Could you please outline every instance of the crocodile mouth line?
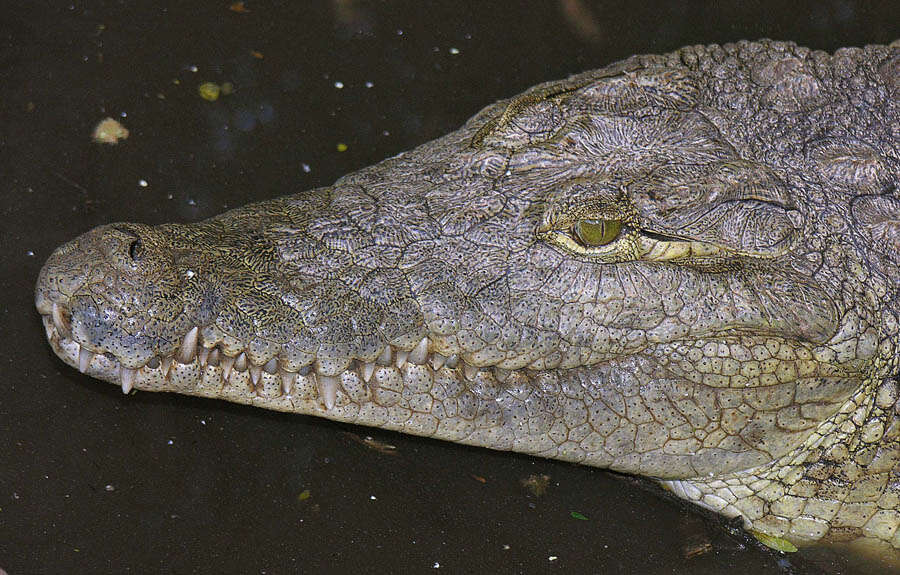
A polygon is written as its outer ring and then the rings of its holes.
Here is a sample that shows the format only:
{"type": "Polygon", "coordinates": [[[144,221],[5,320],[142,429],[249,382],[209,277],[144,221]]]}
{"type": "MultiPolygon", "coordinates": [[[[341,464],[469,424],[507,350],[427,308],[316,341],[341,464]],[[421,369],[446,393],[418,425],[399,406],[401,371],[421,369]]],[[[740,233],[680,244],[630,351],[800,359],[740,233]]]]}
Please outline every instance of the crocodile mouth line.
{"type": "MultiPolygon", "coordinates": [[[[445,370],[449,375],[473,385],[488,378],[493,386],[508,383],[528,383],[528,371],[536,375],[541,371],[524,369],[505,369],[494,365],[476,366],[464,361],[456,354],[446,356],[434,350],[430,339],[427,335],[409,350],[387,343],[372,361],[345,358],[340,364],[330,360],[324,367],[313,355],[305,364],[288,366],[286,361],[274,356],[261,364],[253,363],[246,348],[237,352],[226,353],[222,343],[217,341],[203,341],[201,326],[195,326],[186,333],[175,353],[153,356],[144,365],[134,368],[125,367],[113,353],[91,351],[73,339],[68,314],[64,307],[54,302],[51,313],[41,313],[47,339],[55,352],[66,362],[83,373],[119,384],[123,393],[128,394],[142,386],[135,385],[145,379],[168,383],[179,366],[192,366],[199,369],[195,379],[200,380],[202,373],[210,367],[219,368],[218,378],[221,389],[229,386],[240,387],[248,383],[247,392],[260,398],[289,397],[296,392],[299,379],[305,377],[305,383],[315,389],[322,405],[328,410],[335,407],[344,375],[351,373],[367,386],[377,387],[385,369],[398,371],[402,378],[407,365],[425,366],[435,373],[445,370]],[[274,393],[270,386],[264,386],[267,374],[280,383],[274,393]]],[[[172,380],[173,387],[180,383],[172,380]]]]}

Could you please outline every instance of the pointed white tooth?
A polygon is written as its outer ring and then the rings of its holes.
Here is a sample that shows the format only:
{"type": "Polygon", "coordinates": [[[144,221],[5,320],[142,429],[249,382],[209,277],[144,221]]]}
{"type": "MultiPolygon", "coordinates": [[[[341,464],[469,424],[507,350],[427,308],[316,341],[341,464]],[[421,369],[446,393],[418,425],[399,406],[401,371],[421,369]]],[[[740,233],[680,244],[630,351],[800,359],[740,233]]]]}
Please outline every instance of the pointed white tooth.
{"type": "Polygon", "coordinates": [[[58,305],[58,304],[54,302],[52,308],[52,316],[53,322],[56,328],[60,335],[64,336],[68,333],[69,329],[61,310],[58,305]]]}
{"type": "Polygon", "coordinates": [[[261,366],[256,365],[251,362],[249,366],[250,375],[254,386],[256,386],[260,379],[262,370],[261,366]]]}
{"type": "Polygon", "coordinates": [[[81,373],[85,373],[89,367],[94,355],[95,354],[86,349],[80,347],[78,354],[78,368],[81,373]]]}
{"type": "Polygon", "coordinates": [[[121,368],[121,388],[123,393],[126,394],[130,393],[132,391],[135,379],[137,374],[137,370],[127,368],[123,366],[121,368]]]}
{"type": "Polygon", "coordinates": [[[200,366],[204,366],[207,364],[210,353],[210,349],[203,346],[199,346],[198,352],[198,356],[200,361],[200,366]]]}
{"type": "Polygon", "coordinates": [[[48,316],[42,316],[42,320],[45,330],[46,338],[52,342],[55,338],[58,342],[59,334],[58,329],[54,326],[53,319],[48,316]]]}
{"type": "Polygon", "coordinates": [[[247,360],[246,356],[244,352],[243,352],[236,357],[234,364],[234,369],[241,371],[245,371],[247,368],[247,360]]]}
{"type": "Polygon", "coordinates": [[[162,371],[164,378],[168,378],[171,368],[173,364],[173,357],[169,356],[164,357],[161,362],[162,371]]]}
{"type": "Polygon", "coordinates": [[[395,364],[398,369],[402,369],[406,364],[408,359],[409,353],[408,351],[398,350],[396,354],[395,360],[395,364]]]}
{"type": "Polygon", "coordinates": [[[210,352],[207,361],[209,365],[218,366],[220,362],[220,355],[219,348],[215,346],[210,352]]]}
{"type": "Polygon", "coordinates": [[[335,406],[337,387],[340,379],[336,376],[326,376],[318,374],[316,379],[319,393],[324,403],[327,410],[331,409],[335,406]]]}
{"type": "Polygon", "coordinates": [[[267,373],[272,374],[276,374],[278,370],[278,363],[276,358],[272,358],[262,367],[267,373]]]}
{"type": "Polygon", "coordinates": [[[446,360],[445,364],[447,367],[452,369],[457,367],[458,363],[458,357],[455,353],[454,355],[449,356],[446,360]]]}
{"type": "Polygon", "coordinates": [[[192,362],[196,353],[198,340],[199,329],[196,325],[186,334],[182,343],[176,355],[176,358],[179,363],[188,364],[192,362]]]}
{"type": "Polygon", "coordinates": [[[408,357],[408,361],[415,364],[420,365],[424,364],[428,358],[429,339],[425,336],[410,353],[408,357]]]}
{"type": "Polygon", "coordinates": [[[296,373],[284,371],[281,375],[282,379],[282,386],[284,394],[290,394],[294,386],[297,374],[296,373]]]}
{"type": "Polygon", "coordinates": [[[376,364],[373,362],[367,362],[363,364],[362,370],[362,374],[363,380],[367,383],[370,381],[376,367],[376,364]]]}
{"type": "Polygon", "coordinates": [[[376,362],[382,365],[391,365],[392,348],[388,344],[384,349],[379,355],[376,362]]]}
{"type": "Polygon", "coordinates": [[[228,380],[232,369],[235,362],[235,358],[227,355],[224,355],[221,362],[221,365],[223,369],[223,373],[222,377],[224,381],[228,380]]]}
{"type": "Polygon", "coordinates": [[[463,369],[464,375],[466,379],[471,381],[474,380],[478,372],[478,368],[469,364],[463,363],[463,369]]]}
{"type": "Polygon", "coordinates": [[[432,368],[436,371],[440,369],[446,364],[447,358],[436,352],[432,354],[431,362],[432,368]]]}

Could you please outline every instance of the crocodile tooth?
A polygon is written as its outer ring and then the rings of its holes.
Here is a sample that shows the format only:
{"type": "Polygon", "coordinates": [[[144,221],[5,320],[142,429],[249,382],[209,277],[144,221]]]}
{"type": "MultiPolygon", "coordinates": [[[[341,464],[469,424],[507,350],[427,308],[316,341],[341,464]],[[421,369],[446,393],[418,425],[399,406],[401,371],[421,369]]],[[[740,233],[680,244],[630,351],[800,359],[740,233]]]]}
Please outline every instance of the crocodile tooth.
{"type": "Polygon", "coordinates": [[[404,350],[398,350],[396,354],[395,360],[395,364],[398,369],[402,369],[406,364],[409,356],[409,352],[404,350]]]}
{"type": "Polygon", "coordinates": [[[261,366],[256,365],[251,362],[249,365],[249,370],[251,377],[252,382],[254,386],[258,385],[262,370],[261,366]]]}
{"type": "Polygon", "coordinates": [[[510,370],[494,367],[494,375],[496,380],[502,383],[508,380],[510,374],[510,370]]]}
{"type": "Polygon", "coordinates": [[[188,364],[192,362],[197,350],[198,337],[199,333],[199,328],[196,326],[187,332],[181,345],[176,355],[176,359],[179,363],[188,364]]]}
{"type": "Polygon", "coordinates": [[[79,348],[78,357],[78,368],[81,373],[85,373],[89,367],[92,360],[95,354],[88,350],[83,348],[79,348]]]}
{"type": "Polygon", "coordinates": [[[331,409],[335,406],[337,387],[340,379],[336,376],[331,376],[317,375],[316,382],[317,382],[318,390],[327,410],[331,409]]]}
{"type": "Polygon", "coordinates": [[[59,334],[65,336],[69,331],[68,325],[62,312],[58,304],[54,302],[52,308],[52,316],[53,322],[59,334]]]}
{"type": "Polygon", "coordinates": [[[285,371],[281,373],[282,383],[284,394],[290,394],[294,386],[297,375],[296,373],[285,371]]]}
{"type": "Polygon", "coordinates": [[[425,336],[409,354],[408,359],[409,362],[420,365],[425,363],[428,357],[428,338],[425,336]]]}
{"type": "Polygon", "coordinates": [[[45,328],[45,333],[48,340],[53,341],[58,341],[60,336],[59,331],[54,325],[53,320],[50,316],[44,315],[42,317],[42,321],[45,328]]]}
{"type": "Polygon", "coordinates": [[[232,386],[237,384],[237,381],[236,381],[231,378],[237,378],[237,371],[232,369],[229,375],[229,376],[225,381],[225,385],[232,385],[232,386]]]}
{"type": "Polygon", "coordinates": [[[463,363],[463,369],[464,377],[468,380],[473,381],[478,373],[478,368],[467,363],[463,363]]]}
{"type": "Polygon", "coordinates": [[[263,368],[267,373],[275,375],[278,371],[278,363],[276,358],[272,358],[264,364],[263,368]]]}
{"type": "Polygon", "coordinates": [[[222,379],[227,382],[235,362],[235,358],[224,354],[221,363],[223,370],[222,379]]]}
{"type": "Polygon", "coordinates": [[[203,346],[199,346],[198,352],[198,356],[200,361],[200,366],[204,366],[208,363],[208,359],[210,354],[210,349],[203,346]]]}
{"type": "Polygon", "coordinates": [[[123,366],[121,368],[121,388],[123,393],[126,394],[130,393],[132,391],[135,379],[137,374],[137,370],[127,368],[123,366]]]}
{"type": "Polygon", "coordinates": [[[364,362],[362,369],[362,376],[363,380],[367,383],[370,381],[376,367],[376,364],[373,362],[364,362]]]}
{"type": "Polygon", "coordinates": [[[209,356],[207,361],[209,365],[218,366],[220,362],[220,352],[217,346],[210,351],[209,356]]]}
{"type": "Polygon", "coordinates": [[[379,355],[376,360],[376,362],[382,365],[390,365],[391,363],[392,349],[390,345],[387,345],[384,349],[379,355]]]}
{"type": "Polygon", "coordinates": [[[434,352],[431,359],[431,363],[433,370],[437,371],[443,367],[447,361],[447,357],[446,357],[441,354],[434,352]]]}
{"type": "Polygon", "coordinates": [[[243,352],[236,357],[234,364],[234,368],[238,371],[245,371],[247,368],[247,360],[246,356],[244,352],[243,352]]]}
{"type": "Polygon", "coordinates": [[[458,356],[454,354],[446,358],[446,362],[445,363],[446,367],[450,368],[452,369],[457,367],[458,363],[458,356]]]}
{"type": "Polygon", "coordinates": [[[168,378],[171,368],[173,364],[173,359],[171,356],[167,356],[161,360],[161,364],[164,378],[168,378]]]}

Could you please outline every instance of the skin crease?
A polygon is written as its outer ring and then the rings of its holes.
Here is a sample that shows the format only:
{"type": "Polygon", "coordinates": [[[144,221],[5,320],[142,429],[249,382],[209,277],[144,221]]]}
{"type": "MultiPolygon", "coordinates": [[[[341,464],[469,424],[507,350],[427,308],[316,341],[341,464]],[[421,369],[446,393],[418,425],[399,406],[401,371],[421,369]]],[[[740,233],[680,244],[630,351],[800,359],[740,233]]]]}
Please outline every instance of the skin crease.
{"type": "Polygon", "coordinates": [[[639,56],[532,90],[485,108],[456,132],[343,178],[333,186],[250,205],[195,224],[111,224],[93,230],[56,250],[42,269],[35,296],[52,347],[65,362],[93,376],[133,389],[200,395],[505,450],[512,450],[659,478],[678,495],[730,516],[741,516],[747,529],[796,542],[861,540],[886,549],[900,549],[900,423],[897,376],[900,251],[899,49],[895,45],[840,50],[832,56],[777,41],[688,48],[663,56],[639,56]]]}

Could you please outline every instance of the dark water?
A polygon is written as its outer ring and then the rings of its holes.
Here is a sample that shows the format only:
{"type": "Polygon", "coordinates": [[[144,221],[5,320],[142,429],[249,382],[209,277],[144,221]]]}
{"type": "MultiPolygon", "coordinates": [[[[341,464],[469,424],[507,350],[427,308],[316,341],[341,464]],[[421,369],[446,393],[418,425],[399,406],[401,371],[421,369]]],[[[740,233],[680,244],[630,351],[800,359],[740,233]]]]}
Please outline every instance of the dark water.
{"type": "Polygon", "coordinates": [[[332,183],[338,176],[453,130],[482,106],[539,82],[596,67],[637,52],[660,52],[691,44],[771,37],[827,49],[900,39],[900,2],[653,2],[625,8],[610,2],[415,2],[262,2],[246,1],[243,14],[227,3],[147,2],[125,8],[118,1],[0,5],[0,298],[0,374],[0,567],[12,575],[23,573],[298,573],[302,572],[597,573],[788,573],[857,572],[836,556],[782,555],[761,548],[735,529],[659,493],[651,484],[566,464],[418,439],[199,399],[142,393],[126,398],[115,388],[80,376],[52,356],[32,304],[32,286],[41,263],[55,246],[96,225],[122,219],[153,223],[202,219],[243,203],[332,183]],[[103,116],[117,117],[131,133],[118,147],[92,144],[91,129],[103,116]],[[232,84],[235,92],[210,103],[198,97],[197,86],[203,81],[232,84]],[[521,484],[530,475],[549,475],[548,491],[538,498],[521,484]],[[369,448],[358,440],[367,434],[397,447],[391,455],[369,448]]]}

